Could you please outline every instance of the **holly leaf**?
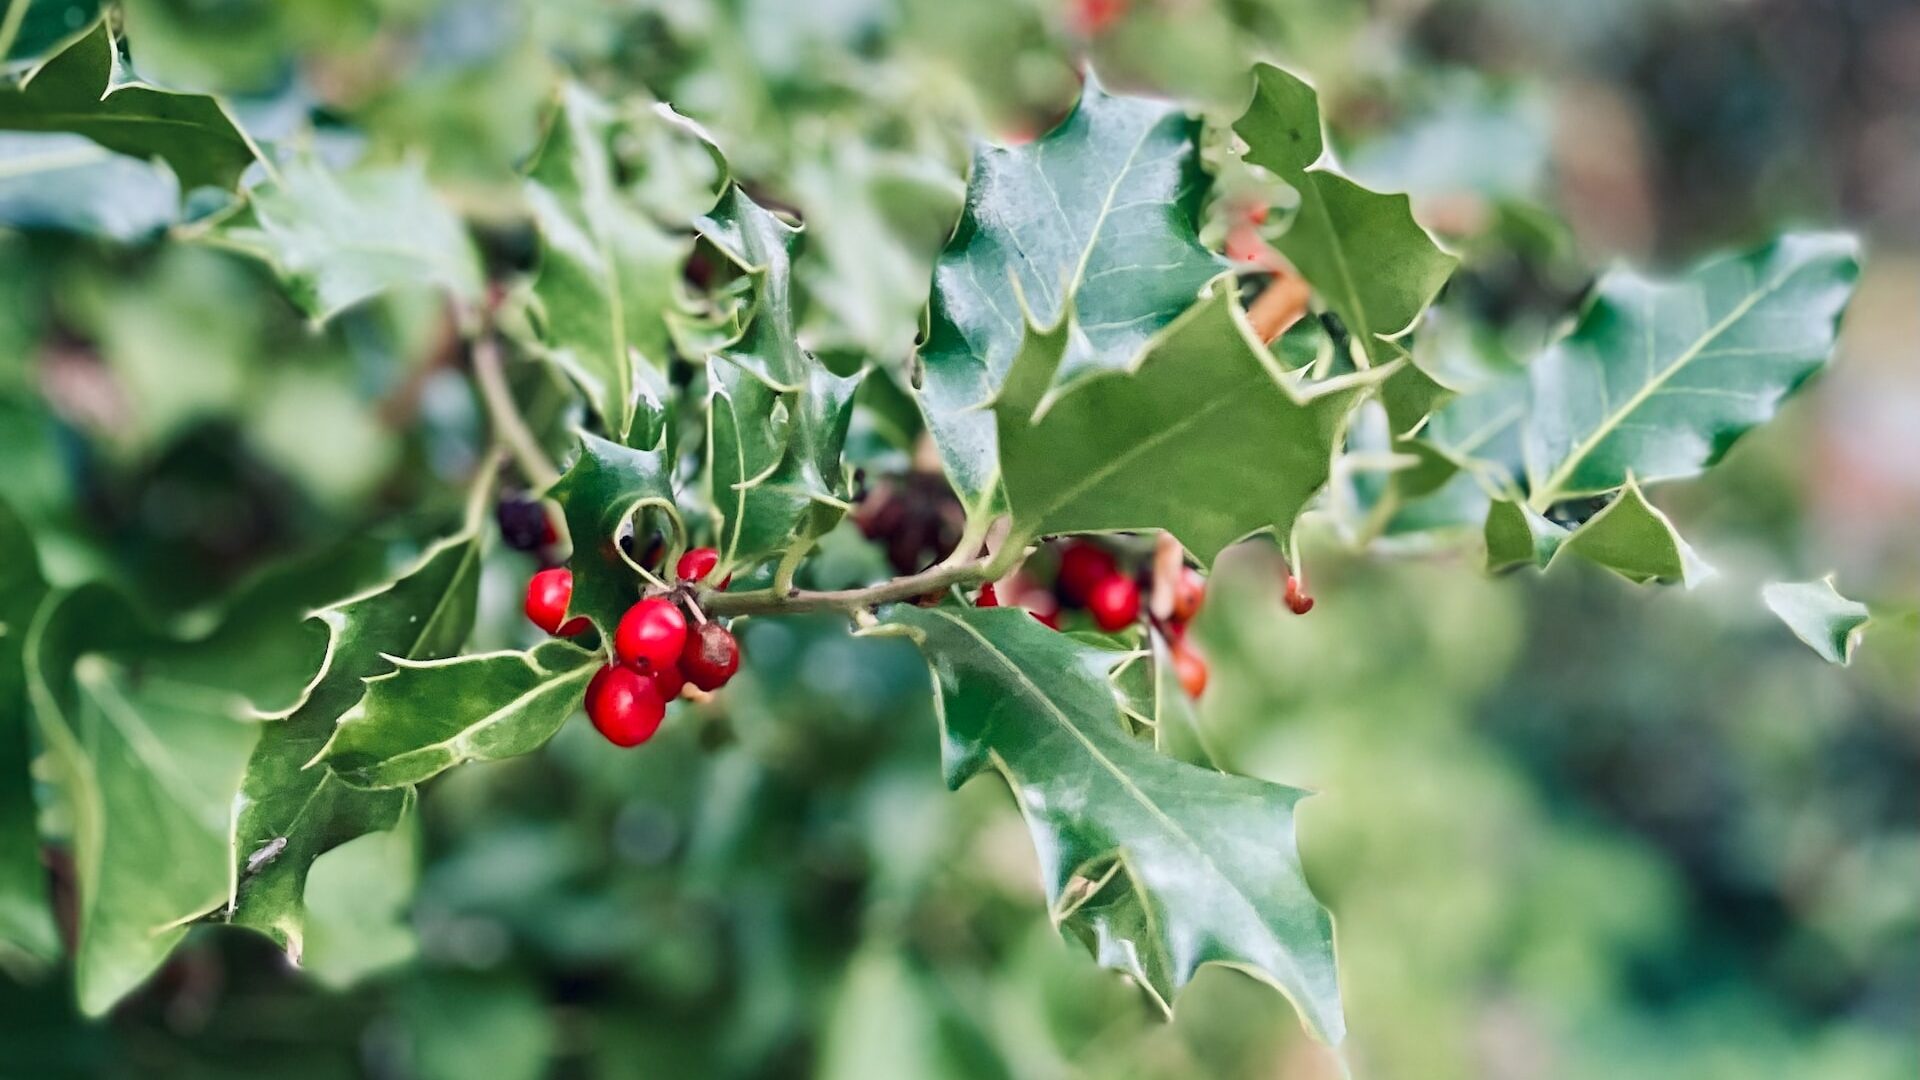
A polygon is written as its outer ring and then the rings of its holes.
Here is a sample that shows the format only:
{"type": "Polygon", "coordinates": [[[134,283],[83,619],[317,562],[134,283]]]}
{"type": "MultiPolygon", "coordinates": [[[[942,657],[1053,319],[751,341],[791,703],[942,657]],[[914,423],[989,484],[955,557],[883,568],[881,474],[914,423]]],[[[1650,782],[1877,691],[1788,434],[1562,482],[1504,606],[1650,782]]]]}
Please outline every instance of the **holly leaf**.
{"type": "Polygon", "coordinates": [[[1315,89],[1289,72],[1266,63],[1255,66],[1253,98],[1233,129],[1247,143],[1246,160],[1269,170],[1297,191],[1300,203],[1286,230],[1275,243],[1339,317],[1376,364],[1402,353],[1394,342],[1431,303],[1458,263],[1414,220],[1407,195],[1372,192],[1333,170],[1326,158],[1321,114],[1315,89]]]}
{"type": "Polygon", "coordinates": [[[841,456],[850,422],[857,379],[838,377],[818,366],[810,375],[811,385],[803,394],[780,394],[752,375],[718,358],[709,363],[709,498],[715,512],[722,567],[752,564],[830,531],[850,507],[841,456]]]}
{"type": "Polygon", "coordinates": [[[0,946],[44,962],[59,956],[60,942],[48,903],[47,874],[41,862],[37,814],[29,768],[31,752],[27,725],[28,705],[23,649],[29,626],[48,591],[28,527],[9,504],[0,501],[0,946]]]}
{"type": "Polygon", "coordinates": [[[849,508],[850,482],[841,460],[859,378],[835,376],[798,341],[793,290],[793,263],[803,233],[756,203],[736,186],[731,186],[712,212],[696,223],[705,237],[753,279],[752,304],[743,334],[709,358],[709,499],[719,519],[723,567],[755,562],[826,533],[849,508]]]}
{"type": "Polygon", "coordinates": [[[49,599],[26,640],[26,666],[36,722],[63,804],[70,809],[78,895],[75,984],[82,1011],[99,1016],[149,975],[187,932],[187,924],[221,906],[227,893],[230,809],[258,731],[245,698],[227,688],[173,677],[167,660],[184,647],[154,632],[123,597],[101,585],[87,585],[49,599]]]}
{"type": "Polygon", "coordinates": [[[17,22],[17,28],[1,58],[10,63],[38,59],[70,38],[77,27],[90,24],[98,17],[101,0],[11,0],[6,6],[7,20],[17,22]]]}
{"type": "Polygon", "coordinates": [[[1205,565],[1226,545],[1265,527],[1287,537],[1302,506],[1327,480],[1332,458],[1354,404],[1386,372],[1386,368],[1303,387],[1282,371],[1248,327],[1225,281],[1161,333],[1131,369],[1096,374],[1054,391],[1055,373],[1071,346],[1071,319],[1044,330],[1033,326],[994,403],[1005,488],[1017,535],[1160,528],[1171,532],[1205,565]]]}
{"type": "Polygon", "coordinates": [[[1208,185],[1199,158],[1200,123],[1169,103],[1107,94],[1089,72],[1076,109],[1054,130],[1023,147],[982,146],[975,154],[964,210],[952,238],[937,262],[922,349],[921,403],[954,487],[976,511],[992,501],[998,485],[995,423],[981,406],[992,399],[1026,339],[1021,297],[1041,324],[1056,325],[1075,314],[1058,370],[1062,378],[1127,367],[1161,330],[1192,305],[1203,286],[1226,266],[1199,243],[1195,222],[1208,185]]]}
{"type": "Polygon", "coordinates": [[[1483,532],[1486,550],[1486,568],[1490,573],[1521,566],[1546,567],[1567,536],[1567,530],[1516,498],[1495,500],[1488,507],[1483,532]]]}
{"type": "Polygon", "coordinates": [[[611,144],[621,127],[615,110],[583,88],[569,82],[529,171],[525,190],[541,240],[540,263],[532,284],[538,352],[567,372],[582,389],[595,412],[617,438],[653,447],[664,428],[664,405],[650,399],[645,420],[635,432],[639,403],[636,364],[664,373],[668,363],[670,313],[682,307],[679,282],[689,243],[649,218],[619,187],[611,144]]]}
{"type": "Polygon", "coordinates": [[[1623,269],[1605,274],[1572,331],[1531,364],[1531,413],[1525,434],[1532,506],[1543,511],[1558,501],[1610,491],[1626,483],[1629,473],[1645,484],[1695,475],[1718,461],[1741,435],[1772,416],[1780,404],[1828,361],[1859,270],[1857,240],[1844,234],[1790,234],[1748,253],[1709,259],[1669,284],[1623,269]]]}
{"type": "Polygon", "coordinates": [[[258,153],[218,100],[208,95],[169,92],[119,79],[116,43],[108,20],[103,20],[31,71],[16,87],[0,89],[0,130],[67,132],[83,135],[111,151],[141,159],[161,158],[172,168],[184,192],[204,186],[232,189],[258,153]]]}
{"type": "Polygon", "coordinates": [[[364,695],[364,680],[393,670],[393,659],[436,660],[456,654],[473,625],[480,569],[480,542],[471,534],[437,545],[392,583],[313,614],[328,633],[327,657],[299,705],[264,723],[234,806],[229,921],[270,934],[298,962],[303,954],[308,911],[304,900],[310,867],[321,854],[364,834],[394,828],[412,798],[407,791],[371,791],[348,785],[329,767],[308,765],[334,734],[336,722],[364,695]]]}
{"type": "Polygon", "coordinates": [[[788,223],[756,202],[736,184],[730,184],[713,210],[695,221],[700,234],[752,279],[752,305],[742,335],[717,354],[761,379],[777,391],[802,390],[817,362],[798,342],[793,284],[793,262],[801,244],[802,228],[788,223]]]}
{"type": "Polygon", "coordinates": [[[901,608],[889,616],[916,639],[934,672],[946,781],[951,789],[992,767],[1006,780],[1021,808],[1041,861],[1042,881],[1054,921],[1088,941],[1101,963],[1133,974],[1164,1009],[1204,963],[1237,967],[1283,990],[1318,1037],[1334,1042],[1344,1035],[1329,917],[1309,890],[1295,845],[1293,807],[1305,792],[1254,779],[1215,772],[1163,756],[1127,731],[1109,675],[1129,654],[1086,645],[1049,630],[1018,609],[901,608]]]}
{"type": "Polygon", "coordinates": [[[419,166],[368,168],[337,174],[312,157],[284,162],[276,176],[248,190],[246,205],[205,232],[204,239],[270,264],[296,303],[318,324],[346,309],[385,292],[424,285],[439,288],[467,306],[479,303],[484,286],[478,256],[461,220],[436,197],[419,166]]]}
{"type": "Polygon", "coordinates": [[[1763,601],[1797,637],[1828,662],[1845,666],[1850,664],[1862,629],[1871,620],[1867,605],[1842,596],[1835,587],[1832,574],[1816,581],[1792,583],[1770,583],[1762,588],[1763,601]]]}
{"type": "Polygon", "coordinates": [[[564,641],[546,641],[529,651],[476,654],[435,661],[394,660],[394,671],[368,680],[364,697],[342,717],[332,738],[317,756],[350,783],[369,788],[394,788],[416,784],[466,761],[494,761],[531,752],[545,743],[579,707],[586,686],[600,666],[600,655],[564,641]]]}
{"type": "Polygon", "coordinates": [[[668,456],[664,450],[639,451],[584,431],[579,433],[580,453],[569,469],[545,494],[560,505],[574,549],[572,559],[573,591],[568,617],[584,613],[607,640],[621,615],[639,598],[640,584],[648,576],[622,548],[619,539],[625,525],[642,507],[663,510],[675,531],[668,555],[684,545],[685,535],[673,494],[668,456]]]}
{"type": "Polygon", "coordinates": [[[1553,554],[1553,561],[1573,554],[1608,569],[1636,583],[1677,582],[1690,588],[1713,575],[1712,569],[1700,560],[1663,513],[1646,500],[1637,482],[1632,477],[1614,500],[1569,534],[1553,554]]]}

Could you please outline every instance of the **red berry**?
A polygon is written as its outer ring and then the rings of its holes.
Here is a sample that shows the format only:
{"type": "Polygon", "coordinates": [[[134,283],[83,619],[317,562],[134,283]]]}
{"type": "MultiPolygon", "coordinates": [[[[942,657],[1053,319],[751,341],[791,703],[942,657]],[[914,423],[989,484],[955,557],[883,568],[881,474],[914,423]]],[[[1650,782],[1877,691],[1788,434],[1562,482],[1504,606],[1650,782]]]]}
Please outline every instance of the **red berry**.
{"type": "Polygon", "coordinates": [[[1124,15],[1128,0],[1075,0],[1072,17],[1076,29],[1083,34],[1089,36],[1099,35],[1108,29],[1124,15]]]}
{"type": "Polygon", "coordinates": [[[1187,623],[1198,614],[1203,605],[1205,597],[1205,580],[1195,569],[1183,565],[1176,578],[1173,593],[1172,619],[1177,623],[1187,623]]]}
{"type": "Polygon", "coordinates": [[[524,611],[529,620],[547,633],[571,636],[587,628],[588,622],[583,618],[565,621],[573,587],[572,573],[564,568],[551,568],[535,573],[529,582],[524,603],[524,611]]]}
{"type": "Polygon", "coordinates": [[[1115,573],[1097,583],[1087,595],[1088,608],[1098,626],[1105,632],[1116,632],[1134,623],[1138,617],[1140,609],[1140,596],[1138,587],[1132,579],[1115,573]]]}
{"type": "Polygon", "coordinates": [[[1226,243],[1226,256],[1233,261],[1260,264],[1268,259],[1268,248],[1265,241],[1252,225],[1232,227],[1229,231],[1226,243]]]}
{"type": "Polygon", "coordinates": [[[1313,597],[1305,593],[1297,577],[1289,574],[1286,579],[1284,602],[1295,615],[1306,615],[1313,607],[1315,602],[1313,597]]]}
{"type": "Polygon", "coordinates": [[[1193,648],[1177,641],[1172,648],[1172,661],[1178,679],[1190,698],[1197,699],[1202,695],[1208,682],[1209,670],[1206,661],[1193,648]]]}
{"type": "MultiPolygon", "coordinates": [[[[683,554],[677,562],[675,572],[678,579],[690,582],[698,582],[706,579],[716,567],[719,561],[719,555],[716,549],[709,547],[698,547],[689,550],[683,554]]],[[[732,579],[730,575],[719,583],[719,588],[725,589],[732,579]]]]}
{"type": "Polygon", "coordinates": [[[994,583],[989,582],[981,586],[976,598],[975,606],[979,608],[992,608],[1000,606],[994,583]]]}
{"type": "Polygon", "coordinates": [[[1117,573],[1117,565],[1111,553],[1091,542],[1077,541],[1065,547],[1061,554],[1056,584],[1063,597],[1076,602],[1084,602],[1099,583],[1117,573]]]}
{"type": "Polygon", "coordinates": [[[1029,613],[1034,619],[1050,629],[1057,631],[1060,629],[1060,622],[1057,610],[1048,610],[1044,611],[1029,609],[1029,613]]]}
{"type": "Polygon", "coordinates": [[[687,680],[703,691],[713,691],[726,684],[738,669],[740,658],[738,643],[729,630],[714,621],[707,621],[687,636],[679,667],[687,680]]]}
{"type": "Polygon", "coordinates": [[[651,681],[663,701],[670,702],[680,697],[685,685],[686,680],[678,663],[658,667],[651,673],[642,676],[651,681]]]}
{"type": "Polygon", "coordinates": [[[685,617],[673,603],[663,598],[655,597],[637,602],[623,615],[615,630],[614,645],[616,655],[627,664],[649,671],[664,667],[677,661],[688,637],[685,617]]]}
{"type": "Polygon", "coordinates": [[[617,746],[632,747],[644,742],[656,732],[664,715],[665,703],[653,682],[624,667],[610,666],[600,669],[588,686],[585,703],[590,720],[602,735],[617,746]]]}

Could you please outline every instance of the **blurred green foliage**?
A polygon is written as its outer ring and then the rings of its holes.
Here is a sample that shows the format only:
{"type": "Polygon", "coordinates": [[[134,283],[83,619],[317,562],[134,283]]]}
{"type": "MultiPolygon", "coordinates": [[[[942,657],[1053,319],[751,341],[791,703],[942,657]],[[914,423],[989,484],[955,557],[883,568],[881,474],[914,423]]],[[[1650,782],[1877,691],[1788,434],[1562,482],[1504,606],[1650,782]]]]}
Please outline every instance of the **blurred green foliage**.
{"type": "MultiPolygon", "coordinates": [[[[927,273],[957,206],[969,140],[1043,130],[1072,98],[1076,58],[1090,55],[1108,82],[1239,107],[1246,60],[1275,55],[1315,76],[1352,173],[1481,215],[1455,244],[1468,263],[1448,300],[1520,294],[1515,344],[1537,343],[1593,265],[1616,253],[1687,255],[1792,216],[1865,222],[1897,301],[1862,301],[1835,381],[1667,505],[1726,564],[1813,573],[1835,563],[1866,596],[1920,592],[1915,459],[1863,479],[1840,441],[1864,395],[1915,393],[1894,328],[1911,315],[1920,216],[1861,177],[1891,91],[1881,67],[1831,79],[1899,17],[1896,3],[1785,4],[1137,0],[1095,41],[1076,32],[1070,3],[880,0],[594,3],[583,0],[127,0],[134,69],[157,84],[229,94],[250,130],[342,159],[417,164],[481,232],[491,266],[524,270],[530,249],[517,181],[563,65],[611,96],[646,90],[717,132],[742,176],[806,215],[830,272],[810,283],[809,333],[849,355],[904,355],[914,339],[927,273]],[[1530,248],[1529,259],[1479,251],[1482,225],[1530,248]],[[1571,219],[1571,236],[1540,224],[1543,205],[1571,219]]],[[[1351,556],[1322,532],[1307,551],[1320,604],[1308,619],[1282,615],[1278,567],[1260,550],[1225,559],[1196,630],[1215,667],[1198,728],[1219,765],[1319,791],[1300,811],[1309,874],[1337,921],[1353,1074],[1374,1077],[1913,1077],[1920,1003],[1920,639],[1897,626],[1847,670],[1826,668],[1739,590],[1640,591],[1580,567],[1545,578],[1481,579],[1465,563],[1351,556]]],[[[904,643],[854,640],[829,620],[751,625],[742,677],[716,706],[687,707],[642,754],[610,754],[580,721],[531,758],[453,772],[430,786],[416,833],[370,836],[322,857],[313,872],[314,954],[298,974],[262,939],[201,928],[152,983],[98,1027],[78,1020],[60,976],[0,955],[0,1075],[36,1076],[1335,1077],[1340,1062],[1301,1033],[1284,999],[1234,972],[1208,970],[1170,1022],[1046,926],[1026,834],[1000,787],[942,791],[925,666],[904,643]],[[323,947],[329,919],[354,928],[348,950],[323,947]]],[[[477,444],[477,404],[446,360],[448,328],[425,299],[382,300],[315,329],[253,264],[207,247],[91,240],[42,206],[0,239],[0,494],[31,520],[53,580],[117,579],[157,609],[186,612],[257,567],[368,532],[393,565],[448,513],[477,444]]],[[[525,559],[496,553],[483,588],[480,641],[525,642],[512,610],[525,559]]],[[[168,226],[140,169],[85,181],[128,186],[125,238],[168,226]]],[[[831,536],[815,583],[863,578],[874,554],[831,536]]],[[[32,3],[10,58],[50,42],[53,4],[32,3]]]]}

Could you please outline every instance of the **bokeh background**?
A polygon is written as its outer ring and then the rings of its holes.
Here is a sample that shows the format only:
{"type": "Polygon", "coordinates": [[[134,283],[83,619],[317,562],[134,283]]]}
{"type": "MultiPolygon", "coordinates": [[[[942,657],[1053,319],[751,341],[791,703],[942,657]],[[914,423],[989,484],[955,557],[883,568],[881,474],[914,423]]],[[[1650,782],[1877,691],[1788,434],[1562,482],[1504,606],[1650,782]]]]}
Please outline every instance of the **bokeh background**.
{"type": "MultiPolygon", "coordinates": [[[[1662,490],[1660,500],[1721,577],[1698,591],[1638,589],[1581,567],[1489,580],[1470,548],[1398,557],[1346,552],[1330,527],[1307,541],[1320,604],[1308,619],[1283,615],[1272,555],[1256,549],[1226,560],[1196,631],[1215,664],[1199,725],[1228,768],[1315,789],[1300,823],[1309,876],[1335,914],[1351,1035],[1339,1055],[1308,1040],[1280,996],[1232,972],[1208,971],[1169,1022],[1047,927],[1026,836],[1002,788],[941,789],[924,665],[903,645],[853,641],[832,622],[753,626],[723,709],[683,714],[645,753],[608,754],[582,722],[531,758],[456,771],[428,786],[416,830],[343,847],[315,870],[316,915],[358,928],[352,945],[297,973],[261,938],[202,929],[148,988],[99,1025],[77,1019],[62,975],[8,963],[0,974],[0,1076],[757,1077],[1381,1077],[1903,1078],[1920,1075],[1920,640],[1888,619],[1848,671],[1825,666],[1760,607],[1757,583],[1838,570],[1842,591],[1894,609],[1920,598],[1920,8],[1904,0],[736,0],[127,0],[135,69],[159,85],[226,93],[252,129],[338,158],[417,161],[478,228],[498,273],[523,268],[531,250],[515,184],[559,70],[613,95],[648,91],[711,127],[745,177],[807,218],[811,333],[820,349],[896,363],[910,348],[930,264],[958,207],[969,141],[1042,131],[1068,107],[1084,57],[1113,85],[1237,109],[1249,59],[1276,58],[1317,81],[1343,163],[1364,182],[1403,190],[1468,261],[1447,297],[1537,343],[1600,268],[1619,258],[1666,268],[1788,225],[1848,224],[1867,236],[1870,259],[1835,368],[1703,480],[1662,490]]],[[[471,462],[481,420],[429,299],[383,301],[313,332],[252,264],[155,240],[177,210],[164,176],[87,174],[115,199],[23,188],[0,171],[0,494],[30,515],[56,576],[111,575],[163,610],[182,610],[274,558],[422,536],[471,462]]],[[[513,641],[513,587],[528,569],[509,552],[489,568],[483,639],[513,641]]],[[[857,578],[878,557],[837,533],[818,573],[857,578]]],[[[34,5],[36,19],[88,18],[79,2],[34,5]]]]}

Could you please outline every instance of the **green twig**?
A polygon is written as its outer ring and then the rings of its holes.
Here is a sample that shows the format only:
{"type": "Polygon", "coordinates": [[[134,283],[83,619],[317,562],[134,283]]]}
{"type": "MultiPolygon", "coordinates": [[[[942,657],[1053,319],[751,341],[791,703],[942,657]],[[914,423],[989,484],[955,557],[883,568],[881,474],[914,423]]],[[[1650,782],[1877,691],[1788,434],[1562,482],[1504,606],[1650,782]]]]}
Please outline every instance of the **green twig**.
{"type": "Polygon", "coordinates": [[[498,343],[492,335],[484,333],[473,341],[471,352],[473,371],[497,439],[509,452],[527,480],[535,489],[544,490],[560,478],[560,472],[545,452],[519,412],[507,384],[498,343]]]}

